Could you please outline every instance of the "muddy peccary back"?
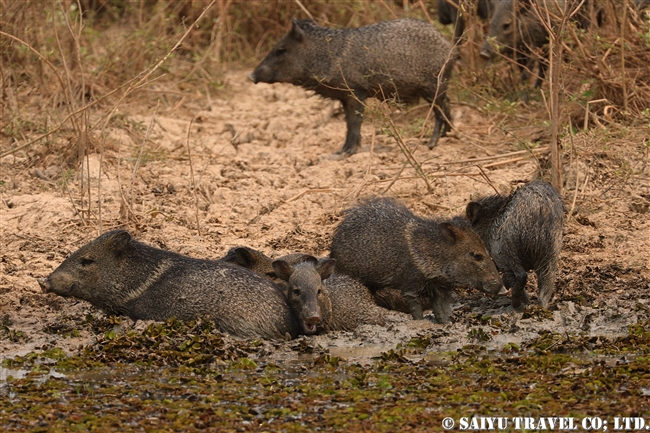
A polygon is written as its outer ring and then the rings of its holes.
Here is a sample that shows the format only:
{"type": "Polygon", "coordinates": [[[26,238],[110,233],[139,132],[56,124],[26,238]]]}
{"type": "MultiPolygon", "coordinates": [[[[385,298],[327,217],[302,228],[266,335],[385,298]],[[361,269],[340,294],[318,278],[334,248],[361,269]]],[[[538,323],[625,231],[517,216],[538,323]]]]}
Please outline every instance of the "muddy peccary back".
{"type": "Polygon", "coordinates": [[[110,314],[125,315],[135,320],[165,320],[173,316],[181,320],[189,320],[208,314],[221,331],[240,337],[281,339],[288,335],[295,337],[299,332],[298,324],[290,310],[282,293],[269,281],[242,267],[222,261],[200,260],[152,247],[134,240],[129,233],[123,230],[116,230],[104,234],[79,249],[69,257],[45,279],[38,279],[44,293],[51,292],[61,296],[82,299],[110,314]]]}
{"type": "Polygon", "coordinates": [[[450,44],[432,25],[419,20],[403,19],[382,22],[358,28],[338,29],[323,28],[308,20],[299,21],[293,18],[291,30],[279,40],[266,57],[249,76],[252,81],[269,83],[280,82],[290,83],[311,90],[324,97],[340,100],[344,109],[347,127],[345,144],[339,153],[354,154],[360,145],[360,129],[365,98],[392,99],[407,103],[422,98],[436,104],[434,131],[428,145],[431,149],[451,126],[448,122],[451,118],[446,88],[456,55],[450,44]]]}
{"type": "MultiPolygon", "coordinates": [[[[391,287],[384,287],[371,291],[375,303],[379,306],[390,310],[399,311],[410,315],[410,309],[401,291],[391,287]]],[[[419,297],[419,301],[423,311],[428,310],[432,308],[428,294],[421,294],[419,297]]]]}
{"type": "MultiPolygon", "coordinates": [[[[239,247],[240,251],[236,252],[231,249],[232,255],[247,256],[246,260],[236,260],[238,264],[248,267],[275,281],[281,276],[284,283],[283,288],[296,317],[306,317],[300,313],[313,299],[317,298],[321,320],[315,332],[344,331],[352,331],[362,324],[384,325],[384,318],[388,312],[375,303],[373,296],[368,288],[349,276],[335,273],[331,274],[331,267],[335,262],[328,258],[322,258],[317,261],[313,256],[301,253],[292,254],[281,257],[275,261],[261,252],[245,247],[239,247]]],[[[404,303],[400,292],[388,295],[392,305],[400,305],[404,303]]],[[[306,330],[303,324],[303,333],[313,333],[313,329],[306,330]]],[[[306,309],[313,311],[313,307],[306,309]]]]}
{"type": "Polygon", "coordinates": [[[503,287],[500,277],[479,236],[473,231],[465,218],[458,217],[448,221],[427,219],[416,216],[400,203],[388,198],[375,198],[351,209],[335,231],[330,256],[337,260],[337,271],[351,276],[373,289],[390,286],[402,291],[414,319],[422,319],[422,307],[419,301],[420,294],[424,293],[430,295],[433,312],[439,322],[448,322],[451,315],[451,291],[458,287],[470,287],[496,294],[503,287]]]}
{"type": "Polygon", "coordinates": [[[528,270],[534,270],[538,278],[538,300],[540,305],[547,307],[553,294],[558,265],[559,256],[562,245],[563,221],[563,204],[559,194],[549,183],[538,180],[521,187],[509,196],[489,196],[467,204],[466,213],[474,228],[483,239],[498,269],[502,272],[505,286],[512,289],[512,304],[515,309],[521,309],[530,302],[525,289],[528,270]]]}

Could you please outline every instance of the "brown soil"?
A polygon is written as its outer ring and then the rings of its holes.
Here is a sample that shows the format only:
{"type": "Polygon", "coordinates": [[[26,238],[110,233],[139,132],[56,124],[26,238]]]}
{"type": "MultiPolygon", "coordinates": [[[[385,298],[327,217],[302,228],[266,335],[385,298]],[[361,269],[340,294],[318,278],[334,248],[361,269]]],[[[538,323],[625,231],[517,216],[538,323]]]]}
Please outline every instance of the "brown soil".
{"type": "MultiPolygon", "coordinates": [[[[518,141],[549,143],[548,131],[536,113],[544,110],[541,103],[519,108],[516,115],[486,112],[452,100],[455,132],[430,151],[416,135],[417,118],[426,116],[426,107],[392,114],[409,147],[421,142],[414,154],[430,177],[430,190],[410,164],[401,172],[405,159],[394,139],[386,133],[387,123],[377,103],[373,104],[362,127],[363,148],[347,160],[331,155],[342,147],[346,127],[338,105],[289,85],[254,85],[246,81],[247,70],[228,71],[223,92],[210,96],[161,92],[160,105],[143,102],[122,108],[109,124],[103,157],[99,157],[102,140],[94,138],[95,149],[82,168],[67,169],[74,156],[71,131],[58,133],[50,143],[0,160],[2,245],[0,255],[0,358],[57,345],[71,351],[94,340],[93,328],[84,321],[87,314],[102,315],[86,302],[42,294],[35,278],[46,276],[73,251],[106,230],[125,225],[137,238],[156,246],[200,258],[219,258],[233,245],[247,245],[275,256],[300,251],[326,256],[332,233],[344,210],[361,197],[382,194],[398,198],[419,215],[448,216],[462,213],[470,198],[495,192],[480,174],[474,165],[457,162],[521,150],[518,141]],[[80,198],[82,185],[90,184],[90,197],[80,198]],[[187,149],[188,126],[190,130],[191,164],[187,149]],[[97,198],[101,196],[101,226],[97,198]],[[156,118],[147,133],[154,112],[156,118]]],[[[493,299],[475,291],[458,291],[451,324],[437,325],[430,320],[412,321],[404,314],[392,314],[386,327],[364,326],[356,331],[304,338],[310,345],[317,344],[340,356],[365,358],[421,335],[430,336],[429,352],[449,350],[474,342],[496,347],[530,340],[543,330],[591,335],[618,335],[626,333],[626,325],[650,317],[650,181],[648,125],[624,128],[613,125],[565,140],[565,207],[574,213],[568,217],[555,298],[548,312],[534,307],[522,315],[512,311],[507,296],[493,299]]],[[[546,155],[483,168],[493,187],[504,193],[546,172],[546,155]]],[[[533,277],[528,289],[534,298],[535,285],[533,277]]],[[[5,138],[0,151],[11,148],[5,138]]],[[[480,164],[508,160],[507,156],[480,164]]],[[[289,356],[280,349],[277,358],[289,356]]]]}

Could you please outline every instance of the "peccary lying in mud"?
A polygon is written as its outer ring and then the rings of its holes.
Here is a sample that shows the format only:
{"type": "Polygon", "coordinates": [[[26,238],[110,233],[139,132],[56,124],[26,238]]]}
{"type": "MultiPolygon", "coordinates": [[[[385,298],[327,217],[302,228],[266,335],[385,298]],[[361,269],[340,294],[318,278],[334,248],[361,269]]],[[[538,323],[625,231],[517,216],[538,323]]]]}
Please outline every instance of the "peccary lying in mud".
{"type": "Polygon", "coordinates": [[[335,261],[328,258],[317,259],[311,255],[299,253],[284,256],[274,260],[260,252],[247,247],[238,247],[230,250],[225,259],[249,268],[277,283],[286,295],[292,310],[302,324],[304,334],[311,334],[332,331],[352,331],[362,324],[371,324],[384,325],[384,317],[387,311],[375,304],[373,297],[368,288],[349,276],[333,273],[335,269],[335,261]],[[314,304],[318,305],[318,310],[314,309],[314,304]]]}
{"type": "MultiPolygon", "coordinates": [[[[280,286],[283,293],[287,294],[287,282],[280,279],[277,275],[273,265],[274,260],[257,250],[247,247],[239,247],[231,248],[223,259],[240,265],[246,267],[259,274],[268,278],[280,286]]],[[[410,310],[400,290],[389,287],[383,287],[375,290],[371,291],[375,304],[386,309],[398,311],[410,314],[410,310]]],[[[331,277],[327,278],[327,284],[339,287],[343,284],[347,288],[360,285],[359,291],[369,290],[355,280],[345,276],[336,273],[331,277]]],[[[280,258],[291,264],[294,264],[311,256],[301,253],[297,253],[280,258]]],[[[431,309],[430,298],[426,295],[420,295],[420,300],[423,310],[431,309]]],[[[344,327],[348,330],[352,325],[344,327]]],[[[367,302],[364,295],[364,305],[367,302]]]]}
{"type": "Polygon", "coordinates": [[[173,316],[186,321],[208,314],[220,331],[239,337],[275,339],[298,336],[300,330],[298,322],[291,312],[283,295],[272,283],[247,269],[227,262],[196,259],[146,245],[135,240],[126,230],[115,230],[104,234],[77,250],[46,278],[37,280],[45,294],[51,292],[64,297],[73,297],[87,301],[109,314],[125,315],[135,320],[165,320],[173,316]]]}
{"type": "Polygon", "coordinates": [[[518,189],[509,196],[493,195],[471,202],[467,205],[466,214],[476,232],[481,236],[497,267],[503,274],[503,280],[506,287],[512,289],[512,306],[519,310],[523,309],[530,301],[525,289],[528,270],[534,270],[538,278],[538,301],[541,306],[547,307],[553,294],[560,252],[562,247],[563,223],[563,204],[559,193],[549,184],[538,179],[518,189]]]}
{"type": "Polygon", "coordinates": [[[456,56],[449,42],[429,23],[412,19],[400,19],[376,23],[358,28],[334,29],[320,27],[310,20],[299,21],[293,18],[291,29],[278,41],[265,58],[249,76],[252,81],[270,83],[281,82],[294,84],[313,91],[322,96],[341,101],[346,116],[347,132],[344,146],[338,153],[351,155],[357,151],[361,140],[360,130],[366,98],[393,99],[406,103],[422,98],[436,105],[434,130],[428,145],[431,149],[452,125],[446,88],[456,56]]]}
{"type": "Polygon", "coordinates": [[[332,243],[330,256],[337,260],[337,271],[352,276],[370,288],[393,287],[402,291],[414,319],[422,319],[423,315],[419,295],[428,292],[436,319],[441,323],[449,322],[451,314],[451,291],[458,287],[470,287],[494,294],[501,290],[502,283],[496,268],[479,236],[473,231],[465,218],[459,217],[447,221],[427,219],[416,216],[403,205],[390,198],[374,198],[348,210],[344,219],[335,230],[332,243]]]}

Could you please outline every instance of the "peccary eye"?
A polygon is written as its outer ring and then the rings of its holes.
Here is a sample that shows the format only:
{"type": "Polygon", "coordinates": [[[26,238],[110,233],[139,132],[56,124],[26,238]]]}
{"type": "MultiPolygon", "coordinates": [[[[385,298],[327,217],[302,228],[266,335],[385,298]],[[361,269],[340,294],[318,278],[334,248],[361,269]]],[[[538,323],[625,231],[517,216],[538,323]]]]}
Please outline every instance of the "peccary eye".
{"type": "Polygon", "coordinates": [[[300,295],[301,293],[300,289],[294,289],[293,292],[294,295],[300,295]]]}
{"type": "Polygon", "coordinates": [[[480,262],[481,260],[482,262],[485,258],[485,256],[481,254],[477,253],[470,253],[473,259],[480,262]]]}
{"type": "Polygon", "coordinates": [[[82,266],[86,266],[90,265],[94,263],[94,260],[87,258],[82,258],[81,260],[81,264],[82,266]]]}
{"type": "Polygon", "coordinates": [[[279,56],[280,55],[282,55],[286,53],[287,52],[286,48],[278,48],[275,53],[275,54],[279,56]]]}
{"type": "Polygon", "coordinates": [[[509,23],[505,23],[503,26],[503,30],[507,30],[509,29],[511,24],[509,23]]]}
{"type": "Polygon", "coordinates": [[[319,295],[323,294],[322,293],[322,289],[319,289],[317,293],[319,295]]]}

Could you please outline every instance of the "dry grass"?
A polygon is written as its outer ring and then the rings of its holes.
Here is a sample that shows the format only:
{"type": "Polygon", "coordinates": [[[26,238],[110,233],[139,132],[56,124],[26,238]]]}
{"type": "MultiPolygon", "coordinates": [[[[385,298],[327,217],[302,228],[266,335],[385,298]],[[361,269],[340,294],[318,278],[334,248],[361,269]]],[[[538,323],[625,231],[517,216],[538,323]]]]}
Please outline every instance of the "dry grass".
{"type": "MultiPolygon", "coordinates": [[[[111,119],[119,105],[134,97],[162,100],[171,108],[181,105],[186,94],[199,93],[209,98],[223,89],[222,70],[234,63],[252,66],[286,29],[292,16],[311,17],[323,25],[343,27],[356,26],[387,19],[408,16],[435,21],[434,2],[386,0],[342,2],[321,0],[217,0],[213,2],[193,0],[142,0],[135,2],[108,0],[11,1],[0,0],[2,15],[0,38],[1,73],[3,98],[0,157],[22,149],[63,152],[71,166],[75,166],[88,152],[100,152],[102,129],[111,119]]],[[[568,26],[561,36],[565,52],[561,75],[561,121],[581,126],[586,115],[589,125],[605,125],[609,122],[633,122],[640,117],[647,119],[650,103],[650,16],[637,11],[628,0],[628,8],[617,7],[618,0],[600,0],[606,18],[601,26],[592,26],[584,31],[568,26]]],[[[482,100],[496,101],[505,95],[499,90],[511,89],[520,78],[515,69],[486,75],[475,54],[483,31],[481,21],[470,16],[467,42],[461,48],[463,55],[459,80],[482,100]]]]}

